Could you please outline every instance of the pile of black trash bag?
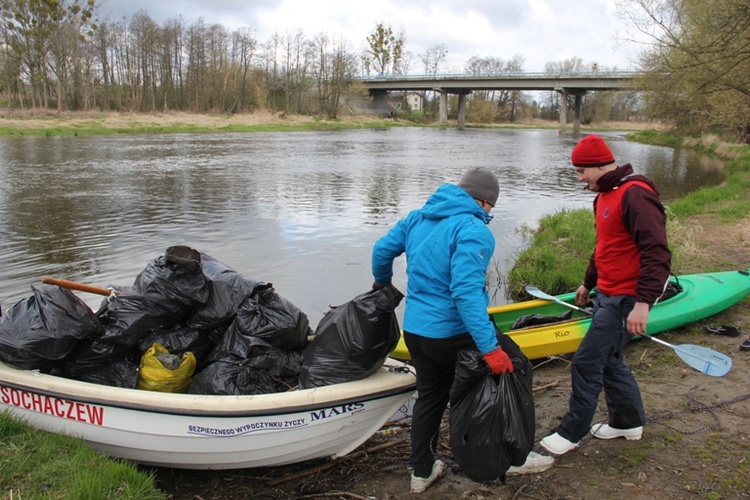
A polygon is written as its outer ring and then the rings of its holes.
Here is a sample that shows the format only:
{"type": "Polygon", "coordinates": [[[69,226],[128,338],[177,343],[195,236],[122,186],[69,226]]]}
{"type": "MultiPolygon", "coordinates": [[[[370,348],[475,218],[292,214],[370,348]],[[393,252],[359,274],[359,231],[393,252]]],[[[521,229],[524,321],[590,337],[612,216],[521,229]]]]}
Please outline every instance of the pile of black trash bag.
{"type": "Polygon", "coordinates": [[[512,466],[522,466],[533,447],[535,434],[535,412],[533,392],[533,366],[515,342],[508,335],[498,335],[499,344],[511,359],[514,369],[512,373],[493,375],[478,350],[467,350],[458,352],[455,378],[450,390],[450,445],[453,456],[470,479],[481,482],[499,479],[504,483],[507,470],[512,466]]]}
{"type": "Polygon", "coordinates": [[[176,384],[194,394],[235,395],[272,393],[333,384],[367,377],[380,367],[399,340],[400,330],[394,311],[404,296],[393,287],[367,291],[346,304],[332,308],[313,333],[306,314],[275,291],[272,284],[249,279],[212,257],[186,246],[174,246],[145,266],[130,287],[110,286],[116,293],[104,300],[96,313],[68,289],[55,286],[39,288],[32,286],[32,296],[17,303],[0,317],[0,361],[19,369],[27,369],[83,381],[126,388],[147,387],[155,391],[153,379],[146,384],[138,379],[144,365],[163,367],[166,374],[188,360],[195,366],[188,383],[176,384]],[[168,356],[178,360],[172,369],[168,356]]]}

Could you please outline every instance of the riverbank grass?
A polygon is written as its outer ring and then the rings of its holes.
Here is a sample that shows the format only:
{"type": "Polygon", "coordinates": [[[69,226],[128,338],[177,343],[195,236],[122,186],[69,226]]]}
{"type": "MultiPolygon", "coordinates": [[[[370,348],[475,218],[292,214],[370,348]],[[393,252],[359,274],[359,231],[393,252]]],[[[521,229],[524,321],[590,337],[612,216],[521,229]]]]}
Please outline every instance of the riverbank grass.
{"type": "Polygon", "coordinates": [[[294,115],[286,117],[274,114],[260,112],[251,114],[221,115],[198,115],[182,113],[167,113],[154,115],[133,113],[106,113],[102,112],[80,113],[58,113],[39,111],[23,113],[16,112],[0,115],[0,137],[53,137],[131,134],[198,133],[228,133],[313,131],[356,129],[388,128],[420,125],[413,122],[379,118],[375,116],[354,116],[335,119],[325,119],[321,117],[294,115]]]}
{"type": "Polygon", "coordinates": [[[509,272],[505,281],[507,297],[515,301],[530,299],[523,288],[528,284],[532,284],[542,290],[555,295],[576,290],[584,274],[593,248],[595,237],[593,212],[589,210],[564,210],[542,217],[536,230],[527,225],[522,226],[520,230],[527,247],[516,257],[514,266],[509,272]]]}
{"type": "Polygon", "coordinates": [[[38,498],[109,498],[157,500],[166,498],[164,494],[156,488],[154,476],[140,472],[134,463],[106,458],[95,452],[80,439],[37,430],[6,412],[0,412],[0,489],[11,498],[25,499],[38,498]]]}

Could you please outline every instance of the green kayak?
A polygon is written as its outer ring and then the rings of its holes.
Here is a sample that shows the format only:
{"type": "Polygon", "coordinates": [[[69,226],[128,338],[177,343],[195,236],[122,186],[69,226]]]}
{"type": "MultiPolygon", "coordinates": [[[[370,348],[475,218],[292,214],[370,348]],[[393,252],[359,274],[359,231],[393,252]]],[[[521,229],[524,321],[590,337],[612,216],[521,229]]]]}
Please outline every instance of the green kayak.
{"type": "MultiPolygon", "coordinates": [[[[589,316],[551,301],[536,299],[492,307],[487,310],[500,330],[511,336],[530,360],[575,352],[588,329],[591,320],[589,316]],[[535,316],[551,319],[567,314],[568,318],[532,326],[521,326],[524,319],[535,316]]],[[[647,324],[647,333],[653,335],[707,318],[732,306],[750,294],[750,270],[739,270],[678,276],[670,279],[678,293],[656,304],[650,313],[647,324]]],[[[390,357],[407,361],[410,355],[402,338],[390,357]]],[[[573,305],[575,293],[555,296],[561,300],[573,305]]]]}

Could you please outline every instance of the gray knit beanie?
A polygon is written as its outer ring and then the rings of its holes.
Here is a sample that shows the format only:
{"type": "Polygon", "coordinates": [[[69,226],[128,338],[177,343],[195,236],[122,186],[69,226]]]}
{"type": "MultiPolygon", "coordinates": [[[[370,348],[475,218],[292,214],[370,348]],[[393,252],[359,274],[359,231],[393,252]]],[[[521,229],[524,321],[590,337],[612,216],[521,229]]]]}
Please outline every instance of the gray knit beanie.
{"type": "Polygon", "coordinates": [[[499,193],[499,183],[497,178],[493,172],[486,168],[481,167],[477,168],[473,168],[467,171],[459,182],[458,186],[464,189],[472,197],[481,201],[485,201],[494,207],[496,203],[499,193]]]}

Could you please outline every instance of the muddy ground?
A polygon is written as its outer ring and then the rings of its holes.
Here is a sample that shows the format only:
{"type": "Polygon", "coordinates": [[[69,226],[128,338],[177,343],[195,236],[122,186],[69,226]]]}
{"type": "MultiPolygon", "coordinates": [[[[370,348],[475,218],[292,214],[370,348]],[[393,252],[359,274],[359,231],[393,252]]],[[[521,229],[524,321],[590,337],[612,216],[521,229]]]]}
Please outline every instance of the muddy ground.
{"type": "MultiPolygon", "coordinates": [[[[627,359],[640,384],[648,417],[642,441],[585,439],[580,449],[557,460],[553,469],[537,475],[509,477],[506,482],[475,483],[466,477],[451,456],[446,422],[441,437],[440,455],[450,466],[449,473],[421,496],[429,498],[472,499],[490,498],[581,499],[619,498],[712,499],[750,498],[750,351],[739,351],[739,345],[750,336],[750,303],[747,299],[726,312],[686,328],[664,333],[660,337],[674,344],[686,343],[703,345],[727,354],[733,359],[733,367],[726,376],[719,378],[704,375],[687,366],[667,348],[646,340],[635,341],[625,347],[627,359]],[[743,334],[735,338],[705,333],[704,326],[736,325],[743,334]]],[[[408,423],[377,434],[349,456],[335,461],[317,460],[285,467],[217,472],[203,472],[156,469],[160,488],[175,499],[240,499],[355,498],[400,499],[409,498],[409,473],[405,465],[409,455],[408,423]]],[[[553,431],[566,410],[570,384],[569,364],[566,357],[536,364],[535,373],[537,428],[537,440],[553,431]]],[[[602,401],[595,421],[604,420],[606,415],[602,401]]]]}
{"type": "MultiPolygon", "coordinates": [[[[450,453],[447,418],[441,436],[439,456],[451,466],[449,472],[421,496],[427,498],[458,499],[509,498],[552,499],[651,498],[680,499],[729,499],[750,498],[750,351],[739,351],[740,344],[750,336],[750,297],[724,312],[698,323],[661,334],[661,338],[673,344],[699,344],[727,354],[733,359],[733,367],[727,375],[720,378],[704,375],[684,364],[670,349],[645,339],[632,342],[625,349],[627,360],[641,387],[648,418],[642,441],[585,439],[580,449],[557,460],[553,468],[541,474],[508,478],[506,482],[475,483],[464,475],[450,453]],[[740,330],[741,336],[731,337],[707,333],[705,328],[729,324],[740,330]]],[[[207,472],[154,469],[161,489],[175,499],[296,499],[300,498],[369,499],[411,499],[406,463],[409,454],[408,421],[380,432],[348,456],[335,461],[319,460],[284,467],[216,472],[207,472]]],[[[570,384],[569,356],[535,362],[534,375],[537,441],[554,430],[566,411],[570,384]]],[[[595,421],[606,420],[606,411],[602,397],[595,421]]]]}

